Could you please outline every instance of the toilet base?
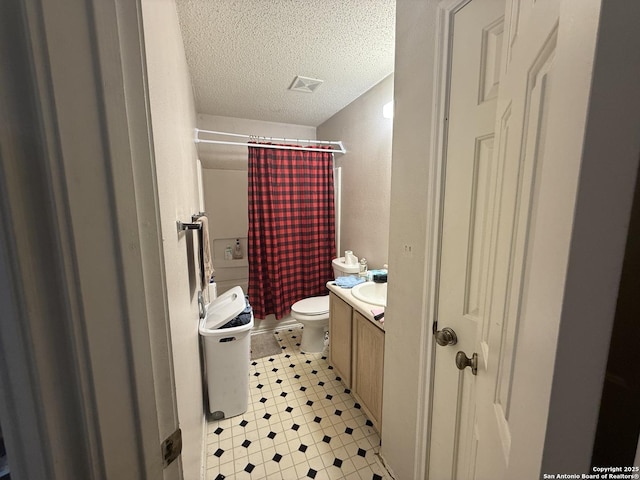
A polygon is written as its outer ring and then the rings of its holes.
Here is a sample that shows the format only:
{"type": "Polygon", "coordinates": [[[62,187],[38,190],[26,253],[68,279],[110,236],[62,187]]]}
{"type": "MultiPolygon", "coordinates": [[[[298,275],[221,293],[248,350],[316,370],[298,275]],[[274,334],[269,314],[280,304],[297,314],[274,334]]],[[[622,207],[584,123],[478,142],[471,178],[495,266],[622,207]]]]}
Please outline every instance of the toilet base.
{"type": "Polygon", "coordinates": [[[303,325],[304,329],[303,330],[300,348],[303,353],[322,353],[325,347],[325,335],[328,330],[328,320],[322,321],[313,320],[312,322],[300,321],[303,325]]]}

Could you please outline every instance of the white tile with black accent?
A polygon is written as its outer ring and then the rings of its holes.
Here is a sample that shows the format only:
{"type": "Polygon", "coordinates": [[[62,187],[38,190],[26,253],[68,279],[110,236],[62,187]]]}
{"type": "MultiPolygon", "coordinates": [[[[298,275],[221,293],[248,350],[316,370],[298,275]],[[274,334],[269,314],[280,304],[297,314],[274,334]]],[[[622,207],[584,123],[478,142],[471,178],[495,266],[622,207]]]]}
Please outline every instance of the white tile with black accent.
{"type": "Polygon", "coordinates": [[[239,479],[279,479],[286,480],[305,479],[328,480],[340,479],[357,480],[391,480],[378,457],[380,442],[379,436],[357,402],[328,363],[326,353],[306,354],[300,351],[301,326],[275,332],[282,346],[282,354],[251,361],[249,407],[245,414],[227,419],[208,422],[206,480],[239,479]]]}

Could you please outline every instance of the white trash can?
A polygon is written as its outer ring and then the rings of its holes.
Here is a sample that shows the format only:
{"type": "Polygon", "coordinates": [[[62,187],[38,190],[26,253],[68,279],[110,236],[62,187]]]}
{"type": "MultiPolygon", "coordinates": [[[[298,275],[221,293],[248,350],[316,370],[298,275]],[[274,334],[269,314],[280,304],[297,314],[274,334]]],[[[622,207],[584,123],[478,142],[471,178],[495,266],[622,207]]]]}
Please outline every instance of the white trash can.
{"type": "Polygon", "coordinates": [[[254,323],[252,312],[249,324],[226,328],[219,328],[241,314],[247,308],[244,293],[239,285],[223,294],[209,304],[204,318],[200,321],[199,332],[202,337],[204,345],[205,363],[209,402],[209,411],[214,419],[220,419],[236,416],[246,412],[248,405],[249,388],[250,334],[254,323]]]}

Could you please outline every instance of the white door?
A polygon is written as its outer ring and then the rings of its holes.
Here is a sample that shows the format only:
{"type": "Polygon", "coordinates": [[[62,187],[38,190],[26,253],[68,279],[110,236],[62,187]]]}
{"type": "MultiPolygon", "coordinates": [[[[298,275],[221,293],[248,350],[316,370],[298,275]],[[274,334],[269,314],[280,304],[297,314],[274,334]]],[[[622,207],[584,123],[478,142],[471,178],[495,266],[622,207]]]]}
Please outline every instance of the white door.
{"type": "MultiPolygon", "coordinates": [[[[486,300],[488,319],[476,339],[476,349],[481,358],[477,383],[476,412],[471,421],[474,426],[474,443],[477,447],[477,465],[476,478],[496,479],[505,477],[511,456],[512,418],[512,388],[515,374],[521,361],[515,346],[519,342],[526,342],[531,332],[518,329],[522,308],[527,296],[527,271],[529,241],[535,234],[535,214],[541,167],[545,157],[549,103],[554,77],[554,59],[558,39],[557,32],[560,2],[556,0],[539,0],[535,2],[510,1],[506,14],[505,45],[503,57],[504,73],[501,79],[496,128],[498,146],[496,160],[501,172],[497,213],[498,217],[493,233],[491,277],[487,279],[491,287],[486,300]]],[[[564,205],[575,202],[572,193],[570,189],[558,193],[557,203],[564,205]]],[[[533,391],[544,388],[545,380],[531,376],[529,388],[533,391]]],[[[539,351],[536,355],[554,357],[556,344],[548,343],[546,351],[539,351]]],[[[546,418],[537,418],[530,412],[532,422],[545,422],[546,418]]],[[[563,268],[559,266],[554,275],[564,276],[563,268]]]]}
{"type": "MultiPolygon", "coordinates": [[[[536,211],[541,202],[540,191],[542,163],[549,153],[546,148],[554,71],[554,58],[558,44],[559,0],[507,0],[503,27],[496,21],[497,13],[483,17],[495,3],[488,0],[473,0],[455,14],[452,47],[449,120],[446,162],[440,271],[438,288],[437,325],[442,340],[446,340],[443,329],[449,326],[457,335],[457,344],[436,347],[429,477],[434,480],[464,478],[495,480],[505,478],[521,460],[510,458],[515,415],[520,426],[546,422],[545,409],[512,408],[513,385],[521,371],[527,371],[529,376],[521,379],[519,393],[546,391],[551,380],[522,362],[522,345],[547,332],[521,328],[520,321],[530,287],[530,249],[537,232],[536,211]],[[468,368],[457,370],[456,355],[477,361],[477,376],[468,368]],[[484,108],[490,89],[486,77],[498,83],[497,102],[484,108]],[[489,116],[495,118],[495,126],[488,130],[489,116]]],[[[555,189],[553,201],[563,210],[575,203],[574,190],[555,189]]],[[[556,345],[551,341],[534,353],[536,359],[554,358],[556,345]]],[[[545,278],[554,282],[566,274],[562,264],[545,278]]],[[[540,464],[541,448],[525,453],[538,458],[529,464],[540,464]]],[[[559,149],[569,141],[554,135],[554,148],[559,149]]],[[[584,126],[578,122],[571,132],[580,135],[584,126]]],[[[570,91],[566,85],[564,91],[555,91],[553,95],[567,95],[570,91]]],[[[538,478],[538,472],[530,471],[530,478],[538,478]]],[[[556,161],[564,160],[555,154],[556,161]]]]}
{"type": "Polygon", "coordinates": [[[485,318],[485,304],[491,228],[494,212],[496,172],[494,149],[496,107],[499,88],[500,64],[504,24],[505,0],[474,0],[459,4],[451,13],[452,31],[451,66],[446,153],[444,172],[444,201],[437,311],[438,327],[442,333],[451,328],[457,336],[457,344],[436,347],[435,375],[430,460],[430,479],[466,478],[473,465],[466,461],[474,453],[468,451],[471,426],[468,422],[475,395],[475,378],[456,369],[455,358],[457,351],[474,352],[476,338],[485,318]]]}

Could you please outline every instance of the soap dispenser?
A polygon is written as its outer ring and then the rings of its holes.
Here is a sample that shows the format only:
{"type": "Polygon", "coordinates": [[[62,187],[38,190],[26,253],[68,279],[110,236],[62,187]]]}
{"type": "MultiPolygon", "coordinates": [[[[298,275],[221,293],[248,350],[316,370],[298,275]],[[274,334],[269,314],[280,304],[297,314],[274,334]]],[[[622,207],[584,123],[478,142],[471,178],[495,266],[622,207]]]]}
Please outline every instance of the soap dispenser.
{"type": "Polygon", "coordinates": [[[364,277],[368,276],[367,275],[368,266],[367,261],[365,258],[361,258],[359,264],[359,276],[364,277]]]}
{"type": "Polygon", "coordinates": [[[227,245],[227,246],[224,253],[224,259],[227,260],[232,260],[233,258],[233,251],[230,245],[227,245]]]}
{"type": "Polygon", "coordinates": [[[233,259],[242,259],[243,257],[243,253],[241,245],[239,239],[236,239],[236,243],[233,252],[233,259]]]}

